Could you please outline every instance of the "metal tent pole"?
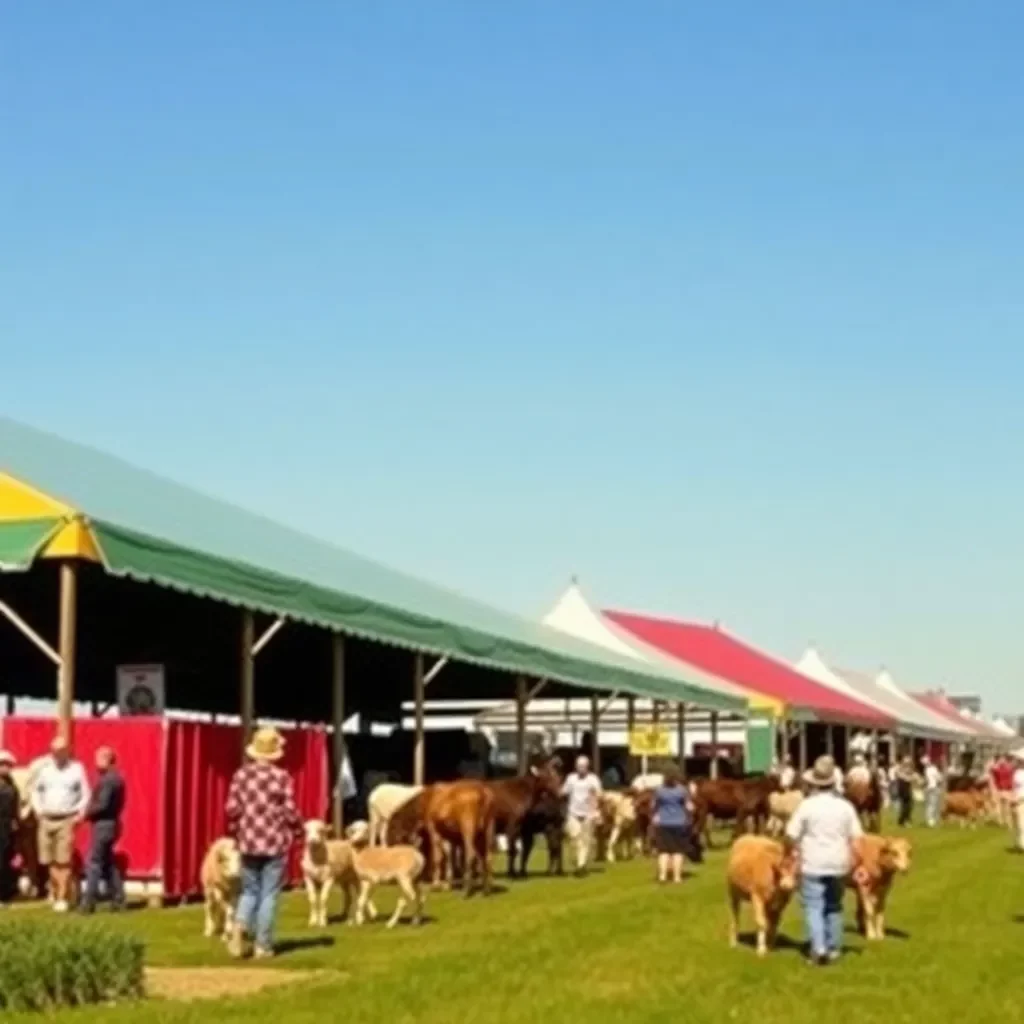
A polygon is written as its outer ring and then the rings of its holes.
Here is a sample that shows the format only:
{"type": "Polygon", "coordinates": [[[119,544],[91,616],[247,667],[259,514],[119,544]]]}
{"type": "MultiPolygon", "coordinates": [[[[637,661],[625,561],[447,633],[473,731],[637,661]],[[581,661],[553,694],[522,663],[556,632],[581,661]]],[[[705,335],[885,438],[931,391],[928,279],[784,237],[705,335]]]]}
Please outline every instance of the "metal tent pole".
{"type": "Polygon", "coordinates": [[[58,708],[58,734],[67,741],[71,741],[73,729],[73,707],[75,687],[76,648],[77,632],[77,572],[75,563],[67,560],[60,565],[59,653],[60,663],[58,674],[57,698],[58,708]]]}
{"type": "Polygon", "coordinates": [[[711,779],[717,779],[719,774],[718,765],[718,712],[713,710],[710,714],[710,734],[711,752],[710,775],[711,779]]]}
{"type": "Polygon", "coordinates": [[[241,720],[241,741],[243,749],[247,746],[254,723],[255,713],[255,659],[253,651],[255,636],[255,618],[252,610],[244,609],[242,619],[241,646],[240,714],[241,720]]]}
{"type": "Polygon", "coordinates": [[[425,777],[425,741],[424,718],[425,690],[424,659],[422,653],[416,653],[414,661],[414,695],[415,709],[414,760],[413,768],[414,784],[420,786],[424,785],[425,777]]]}
{"type": "Polygon", "coordinates": [[[593,771],[600,777],[601,771],[601,757],[599,735],[599,722],[600,718],[597,695],[592,693],[591,700],[590,718],[591,736],[591,762],[593,771]]]}
{"type": "Polygon", "coordinates": [[[519,775],[524,775],[527,769],[526,732],[527,684],[525,677],[518,676],[516,680],[516,739],[517,771],[519,775]]]}
{"type": "Polygon", "coordinates": [[[798,736],[799,742],[799,769],[801,773],[806,772],[808,764],[807,722],[802,722],[799,726],[798,736]]]}
{"type": "Polygon", "coordinates": [[[333,805],[333,823],[336,835],[341,836],[344,823],[343,770],[346,751],[345,739],[343,729],[345,717],[345,637],[341,634],[332,634],[332,705],[333,749],[336,777],[333,805]]]}
{"type": "Polygon", "coordinates": [[[686,721],[686,707],[684,702],[680,701],[678,704],[678,731],[677,735],[678,751],[678,764],[681,771],[685,772],[686,721]]]}

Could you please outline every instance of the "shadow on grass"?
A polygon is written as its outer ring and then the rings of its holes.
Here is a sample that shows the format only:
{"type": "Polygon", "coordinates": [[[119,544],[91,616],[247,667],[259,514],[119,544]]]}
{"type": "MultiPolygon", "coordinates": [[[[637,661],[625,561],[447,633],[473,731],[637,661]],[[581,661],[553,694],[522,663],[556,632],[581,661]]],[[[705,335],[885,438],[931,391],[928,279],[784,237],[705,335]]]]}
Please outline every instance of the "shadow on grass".
{"type": "Polygon", "coordinates": [[[1016,924],[1024,924],[1024,913],[1019,913],[1012,916],[1011,921],[1016,924]]]}
{"type": "Polygon", "coordinates": [[[276,951],[279,956],[308,950],[329,948],[335,946],[335,939],[331,936],[322,935],[313,937],[288,939],[282,939],[276,943],[276,951]]]}

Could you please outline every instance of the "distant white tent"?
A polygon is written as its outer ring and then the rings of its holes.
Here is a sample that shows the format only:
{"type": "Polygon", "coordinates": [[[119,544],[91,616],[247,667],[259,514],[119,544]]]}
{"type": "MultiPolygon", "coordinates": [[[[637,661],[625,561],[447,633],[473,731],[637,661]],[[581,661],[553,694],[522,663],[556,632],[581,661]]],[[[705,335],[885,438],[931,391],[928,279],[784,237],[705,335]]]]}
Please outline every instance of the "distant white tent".
{"type": "Polygon", "coordinates": [[[900,690],[890,675],[884,671],[874,678],[866,674],[836,667],[826,662],[814,647],[809,647],[795,665],[798,670],[823,685],[832,687],[868,703],[896,719],[900,723],[901,731],[926,738],[961,741],[973,735],[968,726],[958,729],[955,723],[940,716],[900,690]]]}

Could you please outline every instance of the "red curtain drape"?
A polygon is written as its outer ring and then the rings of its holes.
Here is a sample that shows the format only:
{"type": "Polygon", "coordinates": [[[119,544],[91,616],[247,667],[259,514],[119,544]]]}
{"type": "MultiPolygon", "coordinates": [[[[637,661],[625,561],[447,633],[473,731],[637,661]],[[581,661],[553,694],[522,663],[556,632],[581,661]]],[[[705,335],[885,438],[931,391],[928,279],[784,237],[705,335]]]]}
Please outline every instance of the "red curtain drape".
{"type": "MultiPolygon", "coordinates": [[[[74,756],[84,764],[91,784],[96,782],[94,763],[96,749],[108,745],[116,752],[119,766],[126,783],[126,805],[119,851],[127,877],[138,879],[158,878],[161,872],[163,840],[161,808],[161,777],[164,758],[164,722],[158,718],[106,719],[77,719],[74,730],[74,756]]],[[[53,719],[12,717],[3,720],[2,745],[18,758],[19,764],[26,766],[36,758],[47,753],[54,734],[53,719]]],[[[90,827],[84,825],[77,832],[76,847],[83,857],[88,849],[90,827]]]]}
{"type": "MultiPolygon", "coordinates": [[[[201,862],[210,843],[225,832],[224,808],[231,778],[240,761],[241,733],[240,727],[178,720],[135,718],[129,719],[78,719],[74,729],[74,753],[86,766],[91,780],[95,780],[94,760],[96,749],[104,744],[114,748],[127,786],[127,802],[119,848],[127,875],[130,879],[162,879],[165,896],[172,898],[198,894],[201,862]]],[[[287,750],[281,765],[292,774],[298,807],[304,818],[323,818],[328,811],[329,793],[327,738],[323,728],[284,729],[287,750]]],[[[54,734],[54,720],[15,717],[0,720],[0,744],[25,764],[46,752],[54,734]]],[[[290,880],[298,881],[301,852],[297,844],[290,861],[290,880]]],[[[76,840],[81,855],[86,854],[89,829],[82,827],[76,840]]]]}
{"type": "MultiPolygon", "coordinates": [[[[168,723],[167,750],[164,779],[165,809],[164,892],[168,898],[198,894],[201,863],[209,844],[225,832],[224,808],[231,778],[240,762],[241,728],[200,722],[173,721],[168,723]]],[[[320,728],[284,730],[287,751],[281,765],[293,776],[297,804],[304,818],[324,816],[329,797],[326,733],[320,728]]],[[[298,880],[300,852],[296,846],[291,857],[289,876],[292,881],[298,880]]]]}

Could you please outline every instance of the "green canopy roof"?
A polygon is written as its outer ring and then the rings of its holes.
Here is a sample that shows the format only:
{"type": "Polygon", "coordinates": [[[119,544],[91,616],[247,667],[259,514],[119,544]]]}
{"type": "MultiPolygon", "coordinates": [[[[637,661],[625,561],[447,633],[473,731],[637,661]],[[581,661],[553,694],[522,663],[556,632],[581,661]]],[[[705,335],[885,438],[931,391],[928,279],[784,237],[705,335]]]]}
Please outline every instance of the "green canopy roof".
{"type": "MultiPolygon", "coordinates": [[[[638,665],[635,661],[394,570],[91,449],[0,417],[0,470],[75,509],[90,522],[109,572],[350,633],[358,636],[499,669],[608,692],[617,691],[722,710],[746,710],[745,700],[692,685],[683,674],[638,665]]],[[[33,540],[28,526],[23,541],[33,540]]]]}
{"type": "Polygon", "coordinates": [[[0,521],[0,571],[19,571],[29,568],[37,555],[60,526],[60,520],[55,518],[42,518],[13,521],[0,521]]]}

